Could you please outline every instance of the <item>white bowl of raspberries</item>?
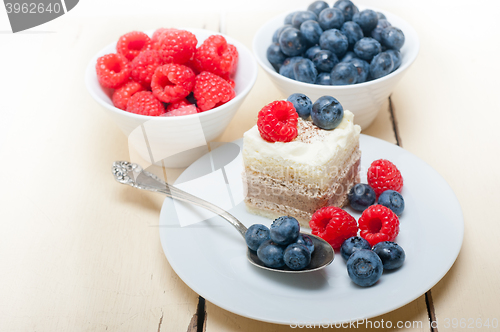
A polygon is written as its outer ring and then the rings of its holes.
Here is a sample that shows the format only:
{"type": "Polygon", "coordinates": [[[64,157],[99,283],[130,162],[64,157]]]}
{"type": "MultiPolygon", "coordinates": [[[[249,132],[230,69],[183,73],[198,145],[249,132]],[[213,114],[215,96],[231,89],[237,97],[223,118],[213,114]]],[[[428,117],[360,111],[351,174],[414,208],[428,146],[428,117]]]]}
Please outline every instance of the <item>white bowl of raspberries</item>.
{"type": "Polygon", "coordinates": [[[417,56],[419,48],[419,41],[416,31],[405,21],[392,13],[372,8],[358,8],[351,0],[337,0],[332,6],[322,0],[313,2],[307,7],[284,13],[268,21],[256,34],[253,41],[253,47],[258,63],[285,97],[295,93],[307,94],[313,102],[321,96],[330,95],[336,98],[345,108],[355,114],[354,121],[364,129],[372,123],[383,103],[390,95],[396,85],[417,56]]]}
{"type": "Polygon", "coordinates": [[[228,36],[202,29],[191,29],[161,28],[150,32],[132,31],[121,36],[118,41],[110,44],[97,53],[91,60],[86,70],[85,80],[88,91],[127,136],[130,144],[144,160],[153,164],[161,164],[167,167],[186,167],[206,152],[208,143],[216,139],[225,129],[255,83],[257,74],[257,65],[252,54],[243,44],[228,36]]]}

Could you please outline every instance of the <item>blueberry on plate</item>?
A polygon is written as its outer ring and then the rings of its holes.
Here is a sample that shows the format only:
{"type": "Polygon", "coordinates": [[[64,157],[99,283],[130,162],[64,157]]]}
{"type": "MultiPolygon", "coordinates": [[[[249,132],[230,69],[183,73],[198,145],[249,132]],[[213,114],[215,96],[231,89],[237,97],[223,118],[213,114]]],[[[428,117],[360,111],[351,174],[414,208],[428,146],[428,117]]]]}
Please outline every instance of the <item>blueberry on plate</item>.
{"type": "Polygon", "coordinates": [[[307,49],[307,41],[303,35],[301,31],[295,28],[286,28],[281,34],[279,38],[279,43],[282,51],[285,55],[290,56],[297,56],[303,54],[307,49]]]}
{"type": "Polygon", "coordinates": [[[400,52],[397,50],[390,49],[385,52],[391,55],[394,65],[392,71],[394,71],[400,67],[402,61],[400,52]]]}
{"type": "Polygon", "coordinates": [[[383,52],[376,55],[373,59],[370,64],[370,74],[373,79],[380,78],[387,75],[392,72],[394,65],[391,55],[385,52],[383,52]]]}
{"type": "Polygon", "coordinates": [[[323,30],[336,29],[340,29],[345,20],[342,11],[337,8],[327,8],[319,13],[318,18],[318,22],[323,30]]]}
{"type": "Polygon", "coordinates": [[[383,270],[383,264],[379,256],[374,252],[370,250],[362,249],[361,250],[355,251],[349,258],[346,263],[347,267],[348,274],[352,281],[357,285],[365,287],[374,285],[379,279],[382,274],[383,270]]]}
{"type": "Polygon", "coordinates": [[[344,20],[347,21],[351,21],[354,14],[360,11],[359,10],[356,6],[355,6],[353,2],[349,0],[339,0],[334,3],[333,7],[341,10],[344,16],[344,20]]]}
{"type": "Polygon", "coordinates": [[[317,76],[317,70],[311,60],[304,58],[295,63],[293,66],[294,75],[296,80],[301,82],[313,84],[315,83],[317,76]]]}
{"type": "Polygon", "coordinates": [[[377,254],[380,258],[383,264],[383,268],[389,270],[396,269],[402,266],[404,262],[405,258],[405,253],[402,247],[396,243],[389,241],[381,242],[376,244],[373,248],[373,252],[377,254]]]}
{"type": "Polygon", "coordinates": [[[328,50],[335,54],[338,57],[342,57],[346,52],[348,48],[348,40],[346,36],[341,33],[339,29],[331,29],[323,32],[320,38],[319,45],[324,50],[328,50]]]}
{"type": "Polygon", "coordinates": [[[360,26],[356,23],[352,21],[348,21],[343,24],[341,28],[341,32],[347,37],[349,45],[349,47],[353,47],[356,43],[358,41],[364,37],[364,35],[362,30],[360,26]]]}
{"type": "Polygon", "coordinates": [[[368,77],[370,69],[370,67],[369,63],[363,60],[357,58],[354,58],[348,62],[352,64],[353,64],[357,71],[356,83],[362,83],[366,81],[368,77]]]}
{"type": "Polygon", "coordinates": [[[363,212],[367,208],[375,203],[376,199],[376,195],[374,190],[367,184],[359,183],[352,187],[348,194],[348,199],[351,207],[355,210],[363,212]]]}
{"type": "Polygon", "coordinates": [[[290,57],[292,58],[287,58],[283,63],[279,70],[279,73],[284,76],[291,79],[295,80],[295,75],[293,69],[293,65],[300,60],[304,58],[301,57],[290,57]]]}
{"type": "Polygon", "coordinates": [[[290,13],[285,17],[284,22],[285,25],[292,25],[292,21],[293,17],[297,12],[297,11],[290,13]]]}
{"type": "Polygon", "coordinates": [[[259,224],[254,224],[248,228],[245,234],[245,239],[248,247],[252,250],[256,251],[262,243],[270,239],[270,230],[265,225],[259,224]]]}
{"type": "Polygon", "coordinates": [[[311,254],[307,247],[304,245],[296,243],[291,244],[285,249],[283,259],[285,263],[290,269],[295,270],[301,270],[308,266],[311,260],[311,254]]]}
{"type": "Polygon", "coordinates": [[[333,53],[327,50],[322,50],[318,52],[317,52],[312,61],[316,67],[317,70],[321,72],[331,72],[333,68],[339,61],[336,55],[333,53]]]}
{"type": "Polygon", "coordinates": [[[385,19],[379,19],[379,20],[376,27],[372,30],[370,34],[372,38],[376,39],[377,41],[381,42],[381,34],[384,28],[388,27],[392,25],[385,19]]]}
{"type": "Polygon", "coordinates": [[[379,20],[384,19],[386,19],[386,17],[383,13],[379,12],[376,12],[377,16],[379,20]]]}
{"type": "Polygon", "coordinates": [[[314,252],[314,244],[310,236],[309,235],[301,234],[300,234],[298,239],[297,239],[296,243],[299,244],[305,245],[311,254],[314,252]]]}
{"type": "Polygon", "coordinates": [[[287,245],[294,242],[298,239],[300,232],[300,227],[299,223],[295,218],[288,216],[283,216],[274,220],[270,228],[270,236],[272,241],[280,245],[287,245]]]}
{"type": "Polygon", "coordinates": [[[309,97],[301,93],[294,93],[287,98],[287,101],[291,102],[294,106],[298,114],[302,119],[306,120],[309,118],[312,108],[312,102],[309,97]]]}
{"type": "Polygon", "coordinates": [[[344,241],[340,249],[341,256],[342,256],[345,261],[347,261],[352,254],[356,251],[363,249],[369,250],[372,248],[371,247],[368,241],[358,236],[353,236],[344,241]]]}
{"type": "Polygon", "coordinates": [[[367,35],[377,26],[378,21],[378,17],[376,12],[372,10],[368,9],[361,11],[358,13],[354,14],[352,20],[360,26],[363,31],[364,34],[367,35]]]}
{"type": "Polygon", "coordinates": [[[280,45],[276,43],[272,43],[268,48],[267,51],[266,56],[268,60],[275,69],[278,72],[280,68],[286,59],[287,57],[281,51],[280,45]]]}
{"type": "Polygon", "coordinates": [[[257,251],[257,256],[267,267],[276,268],[284,267],[285,263],[283,258],[284,254],[284,248],[270,240],[267,240],[260,245],[257,251]]]}
{"type": "Polygon", "coordinates": [[[381,44],[387,48],[388,49],[394,49],[399,50],[404,45],[405,39],[404,33],[399,28],[391,26],[384,28],[381,34],[381,44]]]}
{"type": "Polygon", "coordinates": [[[352,63],[348,62],[339,62],[333,69],[331,73],[331,85],[346,85],[355,84],[358,73],[357,69],[352,63]]]}
{"type": "Polygon", "coordinates": [[[337,99],[331,96],[323,96],[314,102],[311,113],[312,120],[315,125],[322,129],[328,130],[335,129],[341,122],[343,118],[344,114],[343,108],[337,99]]]}
{"type": "Polygon", "coordinates": [[[288,24],[285,25],[277,29],[274,33],[272,38],[272,42],[275,43],[279,43],[279,38],[282,32],[286,29],[292,27],[292,25],[288,24]]]}
{"type": "Polygon", "coordinates": [[[357,57],[363,60],[370,62],[374,57],[382,51],[381,45],[378,41],[373,38],[369,37],[364,37],[357,42],[354,46],[353,50],[357,57]]]}
{"type": "Polygon", "coordinates": [[[304,57],[309,59],[312,60],[313,60],[314,56],[317,52],[321,51],[321,48],[318,44],[307,49],[306,53],[305,51],[304,57]]]}
{"type": "Polygon", "coordinates": [[[318,74],[317,79],[315,84],[322,85],[331,85],[331,74],[329,73],[324,73],[324,72],[318,74]]]}
{"type": "Polygon", "coordinates": [[[321,11],[329,7],[328,3],[324,2],[326,1],[317,0],[319,1],[315,1],[308,6],[307,10],[310,11],[314,12],[317,15],[319,15],[321,11]]]}
{"type": "Polygon", "coordinates": [[[310,20],[317,21],[318,19],[317,15],[314,12],[310,11],[299,11],[295,13],[295,14],[292,18],[292,26],[297,29],[299,29],[302,23],[308,20],[310,20]]]}
{"type": "Polygon", "coordinates": [[[309,20],[307,20],[301,24],[300,29],[304,37],[310,45],[314,45],[319,43],[319,39],[322,33],[323,33],[323,29],[320,26],[317,21],[309,20]]]}
{"type": "Polygon", "coordinates": [[[348,51],[340,61],[341,62],[348,62],[354,58],[356,58],[356,56],[354,52],[350,51],[348,51]]]}
{"type": "Polygon", "coordinates": [[[378,200],[378,204],[382,205],[390,209],[397,215],[401,215],[404,209],[405,205],[404,200],[401,194],[393,190],[386,190],[379,196],[378,200]]]}

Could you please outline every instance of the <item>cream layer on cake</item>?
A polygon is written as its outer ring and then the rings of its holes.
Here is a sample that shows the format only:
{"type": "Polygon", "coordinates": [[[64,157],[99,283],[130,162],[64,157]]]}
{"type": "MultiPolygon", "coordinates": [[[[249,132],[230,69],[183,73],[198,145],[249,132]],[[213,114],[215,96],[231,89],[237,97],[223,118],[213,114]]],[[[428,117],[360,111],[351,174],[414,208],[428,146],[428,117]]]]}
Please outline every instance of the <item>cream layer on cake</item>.
{"type": "Polygon", "coordinates": [[[271,143],[262,139],[256,125],[245,133],[242,153],[245,169],[243,180],[246,187],[246,196],[245,201],[250,211],[259,214],[272,218],[284,215],[294,216],[305,224],[316,210],[324,206],[332,205],[342,207],[347,199],[347,193],[353,185],[359,181],[359,164],[360,160],[359,141],[360,127],[353,124],[353,114],[345,110],[343,120],[335,130],[322,130],[314,125],[309,121],[305,121],[299,118],[298,129],[298,136],[291,142],[284,143],[280,142],[271,143]]]}

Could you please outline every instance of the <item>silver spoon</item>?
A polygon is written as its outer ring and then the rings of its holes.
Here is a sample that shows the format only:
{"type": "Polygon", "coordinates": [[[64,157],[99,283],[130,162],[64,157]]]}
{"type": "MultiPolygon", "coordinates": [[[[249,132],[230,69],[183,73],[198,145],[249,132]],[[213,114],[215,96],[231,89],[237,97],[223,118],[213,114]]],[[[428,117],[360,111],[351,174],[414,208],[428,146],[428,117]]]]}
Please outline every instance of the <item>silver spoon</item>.
{"type": "MultiPolygon", "coordinates": [[[[117,161],[113,163],[112,172],[116,180],[121,183],[129,185],[136,188],[165,194],[168,197],[197,205],[217,214],[225,219],[235,227],[244,238],[247,228],[237,219],[226,211],[219,207],[168,184],[156,176],[142,169],[141,165],[124,161],[117,161]]],[[[307,267],[301,270],[292,270],[286,266],[282,268],[272,268],[265,266],[257,256],[255,251],[247,249],[247,258],[251,264],[264,269],[272,271],[290,273],[301,273],[315,271],[323,268],[329,265],[334,259],[334,252],[332,247],[324,240],[316,236],[309,234],[305,234],[311,237],[314,245],[314,250],[311,256],[311,262],[307,267]]]]}

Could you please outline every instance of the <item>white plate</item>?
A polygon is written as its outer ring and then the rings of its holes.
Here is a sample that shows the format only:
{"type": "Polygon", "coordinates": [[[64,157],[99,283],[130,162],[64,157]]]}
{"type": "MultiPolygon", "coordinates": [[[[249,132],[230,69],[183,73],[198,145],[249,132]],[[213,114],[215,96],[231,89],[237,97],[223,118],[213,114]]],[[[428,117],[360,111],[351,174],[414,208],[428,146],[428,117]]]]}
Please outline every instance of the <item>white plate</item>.
{"type": "MultiPolygon", "coordinates": [[[[166,198],[160,216],[160,238],[166,256],[173,269],[188,286],[207,300],[224,309],[242,316],[262,321],[281,324],[344,322],[374,317],[396,309],[418,298],[438,282],[452,266],[461,248],[464,229],[463,217],[458,200],[444,179],[426,163],[398,146],[361,134],[360,145],[362,152],[362,182],[366,183],[366,170],[373,160],[384,158],[392,161],[402,173],[404,180],[403,195],[405,199],[406,208],[401,217],[400,233],[396,240],[406,251],[406,261],[399,270],[389,273],[385,272],[376,285],[366,288],[359,287],[350,281],[343,258],[337,253],[334,262],[323,270],[306,274],[290,275],[262,270],[251,265],[246,259],[246,248],[244,240],[236,230],[222,218],[217,217],[186,227],[180,227],[172,200],[166,198]]],[[[207,173],[207,165],[211,164],[210,156],[206,155],[189,167],[179,178],[177,183],[195,179],[207,173]]],[[[247,213],[243,202],[228,211],[248,227],[256,222],[270,225],[272,221],[247,213]]],[[[241,147],[242,139],[212,152],[226,153],[229,160],[233,158],[235,144],[241,147]]],[[[241,154],[233,161],[242,169],[241,154]]],[[[348,212],[358,219],[360,215],[347,207],[348,212]]],[[[205,186],[201,177],[200,188],[205,186]]]]}

